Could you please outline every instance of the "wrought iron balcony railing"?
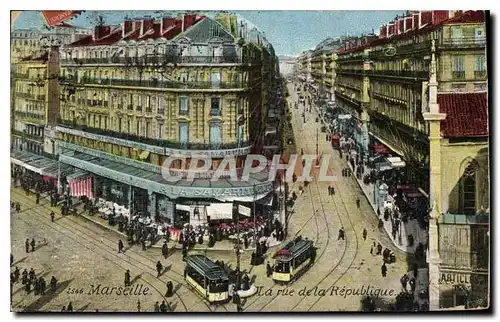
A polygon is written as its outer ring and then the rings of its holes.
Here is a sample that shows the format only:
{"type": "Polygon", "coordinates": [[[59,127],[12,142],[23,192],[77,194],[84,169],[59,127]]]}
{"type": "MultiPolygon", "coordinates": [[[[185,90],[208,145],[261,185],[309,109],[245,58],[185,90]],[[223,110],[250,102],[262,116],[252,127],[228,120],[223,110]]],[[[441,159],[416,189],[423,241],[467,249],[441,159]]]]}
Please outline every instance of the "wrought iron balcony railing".
{"type": "Polygon", "coordinates": [[[478,47],[480,48],[485,46],[486,44],[486,37],[463,37],[461,38],[453,38],[443,39],[439,45],[441,47],[449,47],[454,48],[461,47],[465,47],[469,48],[478,47]]]}
{"type": "Polygon", "coordinates": [[[465,71],[452,71],[452,78],[455,79],[464,79],[465,77],[465,71]]]}
{"type": "Polygon", "coordinates": [[[245,89],[251,86],[245,82],[213,82],[191,81],[181,82],[163,81],[155,79],[145,80],[119,79],[111,79],[107,78],[103,79],[97,79],[84,77],[80,79],[80,84],[93,84],[100,85],[119,86],[142,87],[158,88],[181,89],[245,89]]]}
{"type": "Polygon", "coordinates": [[[71,121],[60,119],[58,119],[58,125],[65,127],[83,131],[89,133],[112,137],[146,144],[160,147],[178,149],[201,150],[211,150],[234,149],[241,147],[247,147],[251,145],[250,141],[226,143],[213,144],[199,143],[183,143],[176,141],[150,138],[143,136],[95,128],[77,124],[76,121],[71,121]]]}
{"type": "Polygon", "coordinates": [[[25,131],[12,130],[11,132],[16,135],[30,139],[32,139],[38,141],[43,141],[44,137],[39,135],[33,134],[31,134],[25,131]]]}
{"type": "Polygon", "coordinates": [[[486,71],[474,71],[474,74],[475,78],[485,78],[486,76],[486,71]]]}
{"type": "Polygon", "coordinates": [[[44,120],[45,116],[45,115],[43,112],[39,113],[26,112],[20,111],[15,111],[14,114],[16,117],[23,118],[29,118],[33,119],[44,120]]]}
{"type": "Polygon", "coordinates": [[[190,56],[168,55],[162,56],[127,57],[99,58],[81,58],[63,59],[61,60],[62,64],[116,64],[139,65],[178,64],[186,63],[209,64],[224,64],[229,63],[236,64],[240,63],[245,64],[254,62],[256,61],[248,57],[241,57],[237,55],[215,56],[190,56]]]}

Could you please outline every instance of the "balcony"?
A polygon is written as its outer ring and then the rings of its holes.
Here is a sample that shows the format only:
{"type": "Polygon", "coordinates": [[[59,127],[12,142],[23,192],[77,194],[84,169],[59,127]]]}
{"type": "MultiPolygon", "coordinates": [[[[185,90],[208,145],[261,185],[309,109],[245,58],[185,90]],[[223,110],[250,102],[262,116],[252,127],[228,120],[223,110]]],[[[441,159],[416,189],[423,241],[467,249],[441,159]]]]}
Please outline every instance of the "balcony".
{"type": "Polygon", "coordinates": [[[146,107],[145,109],[147,113],[152,113],[152,108],[150,107],[146,107]]]}
{"type": "Polygon", "coordinates": [[[209,115],[212,116],[221,116],[222,112],[221,114],[221,109],[210,109],[209,115]]]}
{"type": "Polygon", "coordinates": [[[465,79],[465,71],[452,71],[452,78],[455,79],[465,79]]]}
{"type": "Polygon", "coordinates": [[[38,141],[43,142],[44,137],[39,135],[33,134],[29,134],[25,129],[24,131],[12,130],[12,134],[26,138],[38,141]]]}
{"type": "Polygon", "coordinates": [[[93,84],[97,85],[120,86],[140,87],[174,89],[244,89],[249,87],[249,84],[244,82],[207,82],[191,81],[181,82],[163,81],[155,79],[147,80],[116,79],[101,79],[85,78],[85,77],[80,80],[80,84],[93,84]]]}
{"type": "Polygon", "coordinates": [[[442,266],[449,267],[457,268],[472,269],[487,270],[489,266],[488,256],[488,252],[486,250],[482,252],[463,252],[452,250],[440,250],[440,254],[442,261],[442,266]]]}
{"type": "Polygon", "coordinates": [[[210,150],[231,149],[235,149],[239,147],[246,147],[251,146],[251,142],[249,141],[242,142],[238,144],[239,142],[214,144],[196,143],[182,143],[177,141],[163,140],[150,138],[133,134],[130,134],[84,126],[85,125],[78,125],[73,121],[58,119],[58,125],[66,128],[70,128],[88,133],[111,137],[109,138],[113,139],[116,138],[145,144],[158,147],[178,149],[199,150],[210,150]]]}
{"type": "Polygon", "coordinates": [[[142,111],[143,110],[142,106],[136,106],[136,111],[142,111]]]}
{"type": "Polygon", "coordinates": [[[486,71],[474,71],[474,77],[477,78],[486,78],[486,71]]]}
{"type": "Polygon", "coordinates": [[[363,75],[363,70],[361,69],[340,69],[340,68],[336,70],[337,75],[338,74],[353,75],[359,75],[359,76],[363,75]]]}
{"type": "Polygon", "coordinates": [[[179,110],[179,115],[188,116],[189,114],[189,109],[186,109],[182,108],[180,109],[179,110]]]}
{"type": "Polygon", "coordinates": [[[367,73],[370,77],[387,77],[408,78],[424,80],[430,79],[429,78],[429,71],[420,71],[398,70],[368,70],[367,73]]]}
{"type": "Polygon", "coordinates": [[[461,38],[456,38],[442,39],[442,40],[438,45],[439,48],[449,48],[447,49],[456,48],[481,48],[485,47],[486,43],[486,37],[463,37],[461,38]]]}
{"type": "Polygon", "coordinates": [[[41,113],[24,112],[20,111],[15,111],[14,114],[16,118],[31,120],[42,121],[44,121],[45,117],[45,115],[43,112],[41,113]]]}
{"type": "Polygon", "coordinates": [[[123,64],[132,66],[137,65],[150,65],[173,64],[247,64],[253,61],[248,57],[243,58],[236,55],[228,56],[190,56],[168,55],[164,56],[155,56],[133,57],[94,58],[84,58],[62,59],[60,63],[70,65],[95,64],[123,64]]]}

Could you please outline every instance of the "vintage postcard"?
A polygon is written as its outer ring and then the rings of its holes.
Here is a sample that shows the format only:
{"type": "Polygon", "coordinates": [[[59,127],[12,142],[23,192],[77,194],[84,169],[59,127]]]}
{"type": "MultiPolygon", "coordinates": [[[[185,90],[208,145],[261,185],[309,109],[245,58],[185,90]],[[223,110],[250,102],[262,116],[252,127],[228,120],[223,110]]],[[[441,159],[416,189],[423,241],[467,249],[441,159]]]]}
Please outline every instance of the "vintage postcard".
{"type": "Polygon", "coordinates": [[[490,151],[488,111],[488,66],[489,10],[341,11],[66,11],[11,11],[10,138],[11,310],[15,312],[242,312],[319,312],[483,310],[490,309],[490,151]]]}

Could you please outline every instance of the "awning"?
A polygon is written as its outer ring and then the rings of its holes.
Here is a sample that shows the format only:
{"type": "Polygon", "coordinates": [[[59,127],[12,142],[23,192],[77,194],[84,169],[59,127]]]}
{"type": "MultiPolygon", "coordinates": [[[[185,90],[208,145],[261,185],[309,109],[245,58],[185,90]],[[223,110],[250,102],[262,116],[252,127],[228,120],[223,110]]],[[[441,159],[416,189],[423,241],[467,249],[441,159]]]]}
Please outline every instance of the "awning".
{"type": "Polygon", "coordinates": [[[15,164],[23,167],[29,170],[42,175],[54,178],[58,178],[58,161],[39,155],[21,151],[11,151],[11,162],[15,164]]]}
{"type": "Polygon", "coordinates": [[[378,136],[375,135],[371,132],[368,133],[378,140],[392,151],[399,155],[404,157],[405,155],[401,150],[396,148],[391,144],[386,141],[387,140],[382,139],[378,136]]]}
{"type": "Polygon", "coordinates": [[[146,150],[142,152],[141,153],[139,156],[140,159],[142,160],[147,159],[150,153],[150,151],[146,150]]]}
{"type": "Polygon", "coordinates": [[[214,203],[206,207],[206,213],[210,218],[210,220],[233,219],[233,203],[214,203]]]}
{"type": "Polygon", "coordinates": [[[70,174],[66,177],[68,182],[69,181],[70,181],[78,179],[89,175],[89,173],[85,171],[78,169],[74,172],[75,173],[70,174]]]}
{"type": "Polygon", "coordinates": [[[406,164],[405,162],[400,159],[402,158],[396,157],[388,157],[387,160],[393,168],[401,168],[406,166],[406,164]]]}
{"type": "Polygon", "coordinates": [[[263,198],[256,201],[256,203],[263,205],[270,206],[272,205],[274,197],[274,193],[271,193],[263,198]]]}
{"type": "Polygon", "coordinates": [[[177,210],[181,210],[190,212],[191,211],[191,207],[186,205],[178,204],[176,204],[176,208],[177,210]]]}

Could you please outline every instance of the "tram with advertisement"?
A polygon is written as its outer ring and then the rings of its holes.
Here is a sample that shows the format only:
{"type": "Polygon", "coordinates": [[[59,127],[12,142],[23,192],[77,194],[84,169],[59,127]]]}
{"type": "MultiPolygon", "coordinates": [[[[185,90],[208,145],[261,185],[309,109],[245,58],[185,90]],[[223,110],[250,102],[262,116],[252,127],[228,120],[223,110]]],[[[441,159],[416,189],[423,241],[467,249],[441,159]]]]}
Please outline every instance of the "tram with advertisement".
{"type": "Polygon", "coordinates": [[[188,255],[186,258],[186,265],[184,273],[184,277],[186,281],[200,296],[211,304],[219,304],[229,302],[229,277],[226,271],[221,267],[215,263],[209,258],[203,255],[188,255]]]}
{"type": "Polygon", "coordinates": [[[281,249],[275,253],[273,257],[274,261],[272,279],[277,283],[289,283],[294,281],[304,274],[307,270],[314,262],[316,255],[316,249],[312,240],[304,239],[300,236],[291,241],[281,249]]]}

